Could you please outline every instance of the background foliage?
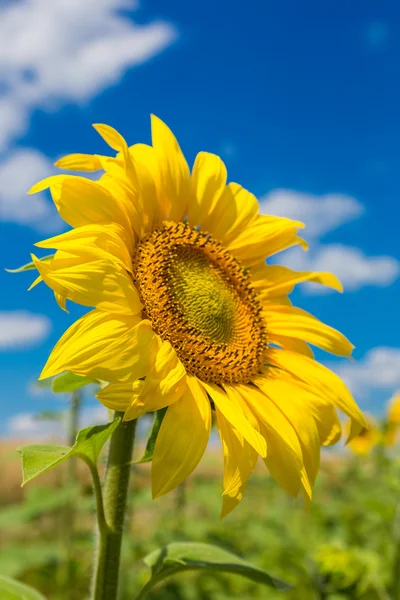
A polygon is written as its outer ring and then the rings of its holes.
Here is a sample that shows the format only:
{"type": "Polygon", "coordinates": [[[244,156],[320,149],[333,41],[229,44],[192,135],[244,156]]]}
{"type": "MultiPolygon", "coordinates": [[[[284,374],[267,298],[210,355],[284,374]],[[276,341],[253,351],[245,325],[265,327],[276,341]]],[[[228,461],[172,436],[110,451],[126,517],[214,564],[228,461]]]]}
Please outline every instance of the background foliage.
{"type": "MultiPolygon", "coordinates": [[[[141,558],[158,547],[171,542],[189,540],[215,544],[242,556],[254,565],[291,584],[294,588],[284,592],[265,588],[240,577],[213,572],[182,573],[167,580],[148,594],[150,599],[175,600],[224,600],[230,598],[308,600],[398,600],[400,593],[396,588],[400,552],[399,517],[397,513],[397,500],[400,496],[400,464],[393,452],[386,456],[379,447],[369,457],[357,457],[344,450],[325,453],[312,507],[305,513],[301,502],[292,500],[269,478],[261,463],[250,481],[245,497],[240,506],[223,521],[219,520],[221,501],[222,471],[219,444],[215,441],[196,472],[185,486],[156,501],[151,501],[149,480],[150,464],[134,464],[126,535],[123,556],[121,600],[133,600],[133,591],[145,583],[148,575],[141,558]]],[[[47,473],[20,490],[21,474],[14,443],[2,443],[0,471],[6,484],[2,486],[0,496],[0,574],[20,580],[36,588],[47,598],[57,600],[81,600],[86,597],[90,583],[94,520],[94,506],[88,470],[84,464],[75,464],[72,474],[68,462],[47,473]]],[[[137,458],[143,454],[143,448],[136,448],[137,458]]]]}

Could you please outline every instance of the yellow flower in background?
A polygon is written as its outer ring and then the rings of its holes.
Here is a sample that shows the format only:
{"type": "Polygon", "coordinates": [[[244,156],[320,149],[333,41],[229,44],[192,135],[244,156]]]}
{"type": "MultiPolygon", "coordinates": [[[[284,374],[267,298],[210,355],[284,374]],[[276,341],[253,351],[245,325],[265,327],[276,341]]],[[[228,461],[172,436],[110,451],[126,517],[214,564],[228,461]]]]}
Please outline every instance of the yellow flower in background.
{"type": "Polygon", "coordinates": [[[352,452],[358,455],[366,455],[378,444],[382,442],[382,432],[376,420],[371,415],[365,415],[365,419],[369,427],[362,430],[358,436],[356,436],[349,442],[348,446],[352,452]]]}
{"type": "Polygon", "coordinates": [[[379,445],[389,447],[396,445],[400,428],[400,393],[397,392],[387,403],[386,416],[379,422],[369,415],[364,416],[369,428],[361,431],[358,436],[353,437],[349,444],[349,448],[355,453],[361,455],[368,454],[375,446],[379,445]]]}
{"type": "Polygon", "coordinates": [[[73,154],[57,162],[60,168],[81,171],[105,170],[99,181],[63,174],[50,177],[32,187],[31,193],[49,188],[60,215],[74,229],[37,244],[40,248],[56,248],[55,258],[47,262],[32,256],[40,275],[34,284],[43,279],[54,291],[59,305],[65,309],[66,299],[94,308],[66,331],[54,348],[40,377],[51,377],[66,370],[110,382],[97,396],[106,407],[124,412],[127,420],[168,406],[156,443],[152,465],[152,486],[154,498],[166,493],[181,483],[199,463],[210,437],[211,409],[215,409],[224,455],[224,486],[222,515],[229,513],[240,500],[259,454],[264,460],[271,474],[288,493],[310,499],[319,464],[321,445],[335,444],[342,434],[336,408],[351,418],[351,438],[367,425],[345,384],[335,374],[314,360],[309,343],[339,356],[350,356],[353,347],[343,335],[301,309],[292,306],[288,296],[298,282],[311,281],[342,290],[336,277],[326,272],[296,272],[284,267],[266,265],[267,258],[295,244],[306,245],[298,235],[301,222],[259,214],[258,202],[253,195],[237,183],[227,183],[227,170],[220,157],[203,151],[197,155],[191,172],[174,135],[162,121],[152,116],[152,145],[137,144],[129,148],[122,136],[107,125],[94,125],[97,131],[117,154],[113,157],[73,154]]]}
{"type": "Polygon", "coordinates": [[[389,446],[395,446],[398,440],[398,435],[400,428],[400,392],[397,392],[388,402],[386,421],[383,436],[383,441],[384,445],[389,446]]]}

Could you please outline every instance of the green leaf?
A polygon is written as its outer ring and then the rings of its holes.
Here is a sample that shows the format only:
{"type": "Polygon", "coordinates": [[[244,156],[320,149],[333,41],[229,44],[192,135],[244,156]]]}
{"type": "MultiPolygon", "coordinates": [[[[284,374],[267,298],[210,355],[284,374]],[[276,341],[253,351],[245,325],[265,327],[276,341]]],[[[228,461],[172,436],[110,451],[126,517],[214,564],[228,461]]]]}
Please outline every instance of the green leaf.
{"type": "Polygon", "coordinates": [[[71,393],[89,384],[98,384],[97,380],[84,376],[77,375],[70,372],[65,373],[56,377],[52,381],[51,389],[55,393],[71,393]]]}
{"type": "Polygon", "coordinates": [[[272,577],[264,571],[251,565],[239,557],[221,548],[208,544],[188,542],[172,543],[156,550],[145,557],[144,562],[151,570],[151,578],[137,596],[137,600],[144,597],[149,590],[156,584],[168,577],[183,571],[196,570],[204,570],[238,574],[258,583],[277,589],[291,589],[288,585],[272,577]]]}
{"type": "Polygon", "coordinates": [[[101,451],[103,447],[121,421],[121,417],[118,417],[108,424],[89,427],[79,431],[74,445],[71,450],[71,455],[75,455],[87,461],[88,460],[94,464],[96,464],[101,451]]]}
{"type": "Polygon", "coordinates": [[[152,461],[154,450],[155,444],[158,434],[160,428],[167,409],[168,408],[162,408],[155,413],[155,417],[153,423],[152,429],[149,436],[143,456],[138,460],[133,463],[138,464],[152,461]]]}
{"type": "Polygon", "coordinates": [[[0,575],[0,596],[1,600],[45,600],[44,596],[32,588],[18,581],[0,575]]]}
{"type": "MultiPolygon", "coordinates": [[[[35,263],[31,262],[15,269],[7,269],[7,268],[4,270],[10,273],[18,273],[22,272],[36,269],[35,263]]],[[[46,261],[51,260],[54,258],[55,254],[53,252],[53,254],[45,256],[40,258],[41,261],[46,261]]]]}
{"type": "Polygon", "coordinates": [[[45,472],[53,468],[59,464],[69,456],[72,449],[68,446],[54,445],[31,445],[18,448],[17,451],[21,453],[22,457],[23,485],[30,481],[40,474],[45,472]]]}
{"type": "Polygon", "coordinates": [[[77,456],[86,462],[94,465],[96,464],[100,453],[105,443],[119,424],[122,419],[118,418],[113,421],[105,425],[95,426],[86,428],[78,432],[75,444],[71,447],[55,445],[36,445],[24,446],[17,449],[22,456],[23,485],[24,485],[39,475],[53,468],[71,456],[77,456]]]}

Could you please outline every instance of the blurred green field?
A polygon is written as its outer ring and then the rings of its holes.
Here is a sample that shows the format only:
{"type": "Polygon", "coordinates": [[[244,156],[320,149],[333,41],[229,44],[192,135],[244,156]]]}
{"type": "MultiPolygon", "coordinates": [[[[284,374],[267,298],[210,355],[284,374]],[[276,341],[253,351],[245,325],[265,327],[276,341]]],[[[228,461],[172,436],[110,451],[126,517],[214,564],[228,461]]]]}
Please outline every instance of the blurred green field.
{"type": "MultiPolygon", "coordinates": [[[[350,598],[366,600],[397,600],[400,596],[400,516],[396,513],[400,496],[400,464],[395,457],[382,456],[382,452],[365,458],[354,457],[347,452],[328,452],[324,457],[312,505],[306,514],[302,502],[291,499],[274,483],[260,463],[250,481],[244,499],[237,509],[221,522],[219,516],[221,502],[222,468],[219,447],[208,452],[198,469],[185,486],[156,501],[150,500],[149,465],[134,466],[123,558],[121,600],[133,600],[135,590],[145,582],[147,574],[139,559],[159,546],[172,541],[189,540],[213,543],[232,551],[292,585],[293,589],[287,592],[278,592],[252,583],[240,577],[207,572],[185,573],[170,579],[149,594],[150,599],[173,600],[224,600],[231,599],[343,600],[350,598]]],[[[85,464],[73,465],[75,486],[64,486],[72,463],[44,475],[21,491],[19,462],[14,450],[15,444],[10,441],[1,446],[0,474],[2,481],[0,497],[0,573],[20,579],[38,589],[50,600],[85,600],[90,586],[94,523],[94,507],[89,478],[85,464]]]]}

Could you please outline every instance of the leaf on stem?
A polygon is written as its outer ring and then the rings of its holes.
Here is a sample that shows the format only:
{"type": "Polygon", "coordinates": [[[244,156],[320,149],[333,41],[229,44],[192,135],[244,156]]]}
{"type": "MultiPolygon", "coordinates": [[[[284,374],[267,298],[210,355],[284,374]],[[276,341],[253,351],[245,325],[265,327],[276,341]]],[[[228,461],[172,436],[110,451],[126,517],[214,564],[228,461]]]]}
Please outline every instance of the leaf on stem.
{"type": "Polygon", "coordinates": [[[20,582],[1,575],[0,576],[0,596],[1,600],[45,600],[44,596],[32,588],[20,582]]]}
{"type": "Polygon", "coordinates": [[[94,465],[96,464],[100,453],[104,445],[121,421],[120,417],[105,425],[94,426],[86,428],[78,432],[75,443],[72,447],[57,445],[34,445],[24,446],[17,449],[20,453],[22,457],[22,464],[23,480],[22,485],[24,485],[39,475],[53,468],[65,460],[73,456],[77,456],[86,462],[94,465]]]}
{"type": "Polygon", "coordinates": [[[152,427],[146,446],[143,456],[132,464],[138,464],[148,462],[152,460],[154,452],[155,443],[163,420],[166,413],[167,408],[162,408],[156,412],[152,427]]]}
{"type": "MultiPolygon", "coordinates": [[[[36,269],[36,265],[32,262],[30,262],[20,267],[13,269],[7,269],[7,268],[4,270],[10,273],[18,273],[22,272],[36,269]]],[[[51,260],[54,258],[55,254],[53,252],[53,254],[45,256],[40,259],[42,261],[46,261],[51,260]]]]}
{"type": "Polygon", "coordinates": [[[265,571],[253,566],[234,554],[216,546],[202,543],[184,542],[180,543],[172,543],[156,550],[145,557],[144,562],[151,570],[151,578],[137,596],[137,600],[143,598],[152,587],[166,578],[183,571],[196,570],[204,570],[238,574],[258,583],[280,590],[290,589],[289,585],[272,577],[265,571]]]}
{"type": "Polygon", "coordinates": [[[85,376],[77,375],[71,372],[67,372],[52,379],[51,388],[54,393],[71,393],[87,385],[92,384],[98,384],[97,380],[85,376]]]}

